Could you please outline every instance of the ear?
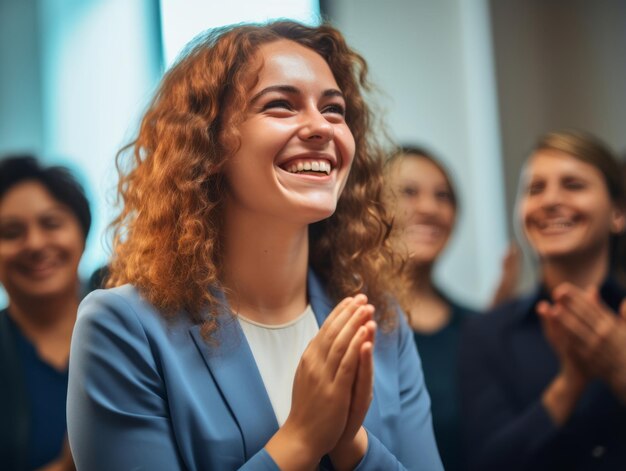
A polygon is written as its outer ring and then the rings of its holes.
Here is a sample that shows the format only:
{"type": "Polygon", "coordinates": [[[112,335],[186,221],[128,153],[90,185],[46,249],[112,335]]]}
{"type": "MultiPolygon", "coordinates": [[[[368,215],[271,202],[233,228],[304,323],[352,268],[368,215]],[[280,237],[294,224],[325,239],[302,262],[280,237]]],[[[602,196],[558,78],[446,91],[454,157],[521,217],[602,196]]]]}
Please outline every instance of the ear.
{"type": "Polygon", "coordinates": [[[611,220],[611,232],[615,234],[621,234],[625,232],[626,226],[626,215],[624,207],[615,206],[612,213],[611,220]]]}

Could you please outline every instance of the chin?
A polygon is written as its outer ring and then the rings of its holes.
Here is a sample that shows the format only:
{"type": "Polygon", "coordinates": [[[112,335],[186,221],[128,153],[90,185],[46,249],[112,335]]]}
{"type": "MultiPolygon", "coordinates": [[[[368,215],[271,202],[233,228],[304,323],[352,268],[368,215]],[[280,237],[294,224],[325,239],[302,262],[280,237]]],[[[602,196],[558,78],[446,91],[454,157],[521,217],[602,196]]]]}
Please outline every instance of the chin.
{"type": "Polygon", "coordinates": [[[419,267],[422,266],[429,266],[434,264],[438,254],[426,253],[423,251],[411,251],[409,254],[409,258],[411,265],[419,267]]]}
{"type": "Polygon", "coordinates": [[[49,298],[56,298],[54,297],[65,295],[70,292],[77,286],[77,282],[73,282],[71,283],[66,280],[60,279],[50,279],[48,280],[44,280],[40,282],[31,282],[23,284],[18,288],[20,292],[29,297],[42,299],[49,298]]]}
{"type": "Polygon", "coordinates": [[[316,223],[329,218],[335,213],[335,207],[331,210],[303,210],[303,214],[305,214],[306,223],[311,224],[316,223]]]}
{"type": "Polygon", "coordinates": [[[561,260],[565,260],[570,257],[575,256],[578,251],[575,249],[560,247],[546,247],[540,250],[536,250],[540,258],[544,260],[552,260],[556,261],[561,260]]]}
{"type": "Polygon", "coordinates": [[[335,213],[337,206],[336,200],[325,202],[315,202],[315,204],[302,205],[302,204],[297,205],[291,210],[293,214],[297,215],[298,219],[302,220],[304,223],[309,224],[321,221],[330,217],[335,213]]]}

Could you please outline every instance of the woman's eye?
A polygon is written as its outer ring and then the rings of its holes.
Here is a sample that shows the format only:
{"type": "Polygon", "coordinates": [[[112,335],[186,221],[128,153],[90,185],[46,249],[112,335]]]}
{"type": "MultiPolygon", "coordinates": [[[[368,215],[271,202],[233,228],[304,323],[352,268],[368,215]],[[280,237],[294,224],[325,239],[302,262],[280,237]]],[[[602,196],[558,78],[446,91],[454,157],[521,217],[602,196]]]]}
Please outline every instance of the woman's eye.
{"type": "Polygon", "coordinates": [[[19,238],[23,232],[23,228],[19,226],[7,226],[5,227],[0,227],[0,239],[9,240],[13,240],[19,238]]]}
{"type": "Polygon", "coordinates": [[[56,229],[62,226],[62,222],[57,220],[51,220],[47,221],[44,221],[43,226],[48,229],[56,229]]]}
{"type": "Polygon", "coordinates": [[[410,187],[405,187],[400,189],[400,193],[405,196],[412,197],[417,195],[418,194],[418,190],[414,188],[410,187]]]}
{"type": "Polygon", "coordinates": [[[292,108],[291,104],[288,101],[284,100],[272,100],[264,105],[263,110],[282,109],[287,110],[291,110],[292,108]]]}
{"type": "Polygon", "coordinates": [[[436,193],[436,199],[440,200],[441,201],[450,201],[452,200],[452,196],[450,192],[448,191],[441,191],[436,193]]]}
{"type": "Polygon", "coordinates": [[[573,190],[577,190],[582,189],[586,186],[583,182],[579,181],[566,181],[564,185],[566,189],[573,190]]]}
{"type": "Polygon", "coordinates": [[[543,185],[539,183],[531,183],[527,188],[527,193],[530,195],[534,195],[540,193],[543,187],[543,185]]]}
{"type": "Polygon", "coordinates": [[[331,104],[333,105],[329,105],[324,108],[323,112],[337,114],[343,117],[345,117],[346,111],[344,106],[340,104],[331,104]]]}
{"type": "Polygon", "coordinates": [[[43,229],[50,230],[55,230],[64,226],[64,219],[61,217],[54,216],[56,217],[45,217],[40,220],[40,225],[43,229]]]}

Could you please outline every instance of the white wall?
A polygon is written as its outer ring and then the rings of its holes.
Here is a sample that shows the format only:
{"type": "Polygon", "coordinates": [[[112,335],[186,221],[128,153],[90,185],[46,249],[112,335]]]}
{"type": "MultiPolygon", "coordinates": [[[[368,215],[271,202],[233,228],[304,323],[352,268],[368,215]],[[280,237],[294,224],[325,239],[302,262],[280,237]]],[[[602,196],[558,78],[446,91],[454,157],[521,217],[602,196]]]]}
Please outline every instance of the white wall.
{"type": "Polygon", "coordinates": [[[626,153],[626,2],[622,0],[604,0],[600,2],[591,2],[584,0],[556,0],[548,2],[541,0],[491,0],[492,12],[504,154],[505,158],[508,204],[512,207],[520,168],[537,136],[547,131],[572,127],[593,132],[603,139],[619,153],[626,153]]]}
{"type": "Polygon", "coordinates": [[[0,156],[8,152],[22,151],[39,153],[42,149],[43,144],[41,108],[40,66],[40,52],[37,27],[37,11],[36,0],[26,0],[14,1],[0,0],[0,156]]]}
{"type": "MultiPolygon", "coordinates": [[[[64,164],[71,168],[85,186],[90,200],[93,220],[90,236],[80,267],[81,276],[86,279],[97,266],[107,262],[108,253],[103,236],[115,210],[110,204],[117,179],[114,165],[116,153],[129,139],[139,116],[161,74],[160,33],[156,0],[63,0],[47,1],[25,0],[2,0],[0,6],[0,152],[32,151],[48,164],[64,164]]],[[[0,288],[0,307],[7,301],[0,288]]]]}
{"type": "Polygon", "coordinates": [[[381,103],[387,112],[387,121],[393,136],[400,142],[424,144],[438,154],[451,169],[460,194],[461,212],[454,237],[438,267],[436,275],[442,288],[456,298],[475,306],[483,306],[490,299],[500,272],[500,261],[507,243],[495,85],[488,5],[484,0],[337,0],[328,3],[328,17],[346,36],[350,44],[366,58],[374,81],[384,93],[381,103]]]}
{"type": "Polygon", "coordinates": [[[84,178],[90,197],[93,221],[89,243],[81,264],[81,274],[86,277],[98,266],[106,262],[108,253],[103,240],[106,227],[114,215],[114,209],[110,204],[117,179],[114,165],[116,152],[128,141],[144,106],[147,102],[160,75],[161,64],[157,14],[155,1],[146,0],[129,2],[125,0],[57,0],[53,2],[39,2],[39,28],[41,40],[41,64],[44,134],[44,156],[47,160],[65,163],[84,178]]]}

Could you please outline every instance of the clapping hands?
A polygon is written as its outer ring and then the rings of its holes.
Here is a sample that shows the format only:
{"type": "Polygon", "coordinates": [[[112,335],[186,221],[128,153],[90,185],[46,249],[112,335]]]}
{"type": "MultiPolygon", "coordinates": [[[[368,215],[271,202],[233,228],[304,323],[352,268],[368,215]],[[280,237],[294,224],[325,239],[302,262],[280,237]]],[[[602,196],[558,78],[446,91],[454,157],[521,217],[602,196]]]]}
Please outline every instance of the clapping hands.
{"type": "Polygon", "coordinates": [[[553,304],[542,302],[537,306],[537,310],[544,320],[545,331],[548,338],[560,357],[562,363],[583,381],[592,378],[597,378],[607,383],[622,402],[626,403],[626,301],[622,302],[618,315],[602,303],[596,288],[583,290],[568,283],[563,283],[553,290],[553,304]]]}
{"type": "Polygon", "coordinates": [[[315,465],[324,454],[329,454],[335,468],[339,470],[354,468],[367,451],[367,435],[362,425],[373,395],[373,352],[376,324],[373,319],[374,307],[367,303],[367,296],[361,294],[345,299],[335,307],[305,351],[295,374],[290,414],[282,428],[265,447],[282,469],[307,469],[311,464],[315,465]]]}

